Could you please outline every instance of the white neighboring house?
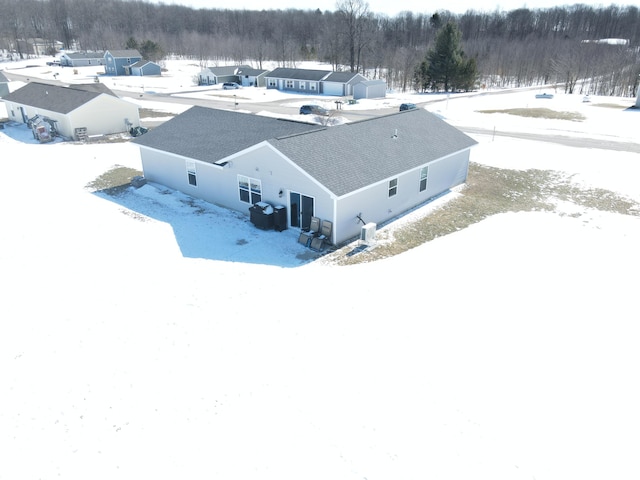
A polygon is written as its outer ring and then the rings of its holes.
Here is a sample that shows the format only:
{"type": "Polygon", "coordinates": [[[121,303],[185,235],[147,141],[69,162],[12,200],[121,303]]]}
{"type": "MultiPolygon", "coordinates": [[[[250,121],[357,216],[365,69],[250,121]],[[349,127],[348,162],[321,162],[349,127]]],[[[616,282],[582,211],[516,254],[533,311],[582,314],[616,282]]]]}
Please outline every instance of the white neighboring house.
{"type": "Polygon", "coordinates": [[[139,111],[135,104],[119,98],[103,84],[95,83],[83,85],[63,86],[31,82],[3,98],[9,119],[17,122],[28,123],[29,119],[37,116],[44,117],[54,122],[58,133],[66,138],[77,139],[79,135],[95,135],[128,132],[130,128],[140,126],[139,111]]]}
{"type": "Polygon", "coordinates": [[[313,216],[332,222],[331,243],[340,244],[359,236],[363,225],[387,221],[466,181],[471,147],[478,142],[422,108],[332,127],[196,106],[132,141],[140,147],[143,170],[146,179],[218,205],[250,215],[250,210],[256,203],[269,204],[279,211],[285,208],[286,228],[307,229],[313,216]]]}

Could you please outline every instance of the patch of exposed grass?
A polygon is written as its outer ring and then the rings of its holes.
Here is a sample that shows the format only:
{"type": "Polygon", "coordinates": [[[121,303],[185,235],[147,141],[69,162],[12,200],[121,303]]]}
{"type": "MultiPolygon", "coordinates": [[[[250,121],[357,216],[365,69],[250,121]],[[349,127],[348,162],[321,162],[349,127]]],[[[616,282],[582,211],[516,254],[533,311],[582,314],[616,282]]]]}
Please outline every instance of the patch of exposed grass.
{"type": "Polygon", "coordinates": [[[422,218],[393,230],[391,237],[383,231],[378,233],[383,237],[374,248],[365,254],[352,255],[353,246],[347,246],[327,254],[327,260],[334,264],[345,265],[368,262],[397,255],[439,237],[458,231],[483,220],[490,216],[507,212],[556,211],[555,200],[564,200],[586,208],[631,215],[640,216],[640,205],[613,192],[603,189],[582,188],[571,182],[571,178],[556,172],[534,169],[525,171],[501,169],[470,163],[468,180],[460,195],[422,218]]]}
{"type": "Polygon", "coordinates": [[[135,169],[118,165],[116,165],[104,173],[88,184],[85,187],[93,191],[98,191],[113,196],[119,195],[127,189],[131,184],[132,177],[143,175],[140,171],[135,169]]]}
{"type": "Polygon", "coordinates": [[[140,118],[160,118],[170,116],[174,115],[173,114],[166,112],[156,110],[147,108],[139,108],[139,114],[140,118]]]}
{"type": "Polygon", "coordinates": [[[595,103],[590,106],[608,108],[624,110],[629,107],[619,105],[621,104],[611,103],[595,103]]]}
{"type": "Polygon", "coordinates": [[[582,121],[586,118],[581,114],[577,112],[557,111],[546,108],[513,108],[511,109],[479,110],[478,113],[485,113],[489,114],[494,113],[501,113],[531,118],[537,118],[576,121],[582,121]]]}

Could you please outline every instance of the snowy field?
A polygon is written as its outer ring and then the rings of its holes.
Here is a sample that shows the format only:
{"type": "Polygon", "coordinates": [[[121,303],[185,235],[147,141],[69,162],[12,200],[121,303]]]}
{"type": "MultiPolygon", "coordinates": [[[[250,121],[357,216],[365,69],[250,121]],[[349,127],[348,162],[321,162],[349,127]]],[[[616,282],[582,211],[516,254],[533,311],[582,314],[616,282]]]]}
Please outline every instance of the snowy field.
{"type": "MultiPolygon", "coordinates": [[[[314,479],[393,480],[408,478],[513,480],[636,479],[640,473],[636,457],[640,447],[640,387],[635,379],[640,359],[640,316],[636,299],[640,266],[640,218],[564,205],[565,214],[536,212],[499,215],[390,259],[342,268],[316,259],[296,241],[295,231],[263,232],[253,227],[247,218],[147,184],[116,201],[85,187],[116,164],[141,170],[137,148],[127,143],[88,145],[36,145],[15,127],[10,136],[0,131],[1,218],[0,271],[3,286],[0,307],[0,480],[50,479],[314,479]]],[[[628,110],[634,100],[557,95],[551,100],[536,100],[534,90],[500,95],[453,96],[442,101],[414,94],[393,94],[366,107],[416,101],[458,126],[637,142],[640,111],[628,110]],[[529,106],[579,112],[586,118],[582,122],[534,119],[478,111],[529,106]]],[[[502,168],[555,170],[569,173],[578,184],[608,189],[640,202],[640,159],[637,153],[581,148],[477,134],[471,161],[502,168]]],[[[175,63],[156,86],[147,77],[143,88],[196,97],[204,92],[186,82],[200,69],[175,63]]],[[[175,105],[154,103],[145,93],[140,105],[177,114],[175,105]]],[[[118,89],[138,89],[137,78],[116,79],[118,89]]],[[[30,76],[45,78],[52,68],[31,67],[30,76]]],[[[433,203],[411,215],[427,215],[433,203]]]]}

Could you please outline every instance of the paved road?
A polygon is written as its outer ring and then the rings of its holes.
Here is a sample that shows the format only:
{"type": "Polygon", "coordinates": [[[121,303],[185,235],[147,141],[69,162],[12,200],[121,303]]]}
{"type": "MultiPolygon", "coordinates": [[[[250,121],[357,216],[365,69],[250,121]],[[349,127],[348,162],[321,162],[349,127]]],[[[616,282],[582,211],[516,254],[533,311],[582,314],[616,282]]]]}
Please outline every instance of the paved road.
{"type": "MultiPolygon", "coordinates": [[[[257,113],[266,110],[275,114],[287,115],[298,114],[299,99],[283,100],[261,103],[250,103],[242,98],[242,90],[238,90],[238,105],[234,107],[234,100],[227,95],[217,98],[213,95],[209,98],[191,98],[167,94],[147,92],[143,93],[117,90],[113,90],[119,97],[124,97],[186,105],[198,105],[213,108],[226,109],[235,108],[253,113],[257,113]]],[[[589,148],[640,153],[640,143],[591,138],[586,132],[583,136],[568,136],[519,132],[496,131],[473,126],[456,126],[462,131],[469,134],[493,135],[554,143],[572,147],[589,148]]],[[[350,110],[345,105],[339,114],[351,121],[361,120],[395,112],[396,108],[369,110],[350,110]]],[[[15,74],[5,70],[4,74],[10,80],[28,81],[28,75],[15,74]]],[[[513,91],[506,91],[479,92],[477,96],[509,94],[513,91]]],[[[432,100],[428,104],[450,100],[451,98],[443,94],[442,99],[432,100]]],[[[36,80],[43,83],[61,84],[62,82],[39,79],[36,80]]],[[[156,122],[150,121],[146,122],[147,126],[155,126],[156,122]]],[[[529,90],[539,90],[539,87],[530,87],[529,90]]]]}

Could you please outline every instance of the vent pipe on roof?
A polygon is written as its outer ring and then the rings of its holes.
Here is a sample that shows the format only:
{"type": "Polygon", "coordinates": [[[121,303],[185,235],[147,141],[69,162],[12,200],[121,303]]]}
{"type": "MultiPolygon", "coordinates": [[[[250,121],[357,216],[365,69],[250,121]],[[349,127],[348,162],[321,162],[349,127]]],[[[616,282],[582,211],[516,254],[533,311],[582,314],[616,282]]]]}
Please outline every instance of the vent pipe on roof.
{"type": "Polygon", "coordinates": [[[398,131],[399,130],[395,129],[394,133],[391,138],[394,139],[398,138],[398,131]]]}

